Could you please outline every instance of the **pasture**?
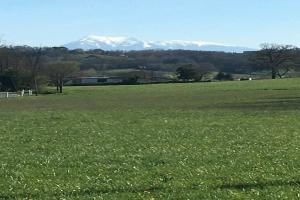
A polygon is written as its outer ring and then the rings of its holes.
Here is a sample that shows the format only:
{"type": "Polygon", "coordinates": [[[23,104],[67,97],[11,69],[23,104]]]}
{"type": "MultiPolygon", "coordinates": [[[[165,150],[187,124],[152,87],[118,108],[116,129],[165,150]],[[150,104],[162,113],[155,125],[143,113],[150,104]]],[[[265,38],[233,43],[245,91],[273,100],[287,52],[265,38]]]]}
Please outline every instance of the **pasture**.
{"type": "Polygon", "coordinates": [[[0,199],[217,199],[300,199],[300,79],[233,82],[123,86],[87,87],[68,87],[64,95],[52,95],[32,97],[0,99],[0,199]]]}

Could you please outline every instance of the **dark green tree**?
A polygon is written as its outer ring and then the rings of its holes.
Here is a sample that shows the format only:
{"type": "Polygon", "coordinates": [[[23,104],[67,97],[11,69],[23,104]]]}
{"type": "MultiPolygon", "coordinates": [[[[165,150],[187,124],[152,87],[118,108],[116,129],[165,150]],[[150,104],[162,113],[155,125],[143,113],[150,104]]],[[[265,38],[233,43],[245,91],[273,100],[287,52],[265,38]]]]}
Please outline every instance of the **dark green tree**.
{"type": "Polygon", "coordinates": [[[178,68],[177,69],[176,71],[179,79],[185,81],[199,81],[203,80],[204,76],[214,71],[215,69],[213,65],[209,63],[197,63],[195,64],[187,64],[182,66],[178,68]]]}
{"type": "Polygon", "coordinates": [[[230,81],[234,80],[232,74],[229,73],[219,72],[215,77],[216,80],[223,81],[230,81]]]}
{"type": "Polygon", "coordinates": [[[197,79],[198,78],[198,74],[196,68],[191,65],[186,65],[182,66],[178,68],[177,68],[176,72],[178,76],[179,79],[185,81],[193,81],[197,79]]]}

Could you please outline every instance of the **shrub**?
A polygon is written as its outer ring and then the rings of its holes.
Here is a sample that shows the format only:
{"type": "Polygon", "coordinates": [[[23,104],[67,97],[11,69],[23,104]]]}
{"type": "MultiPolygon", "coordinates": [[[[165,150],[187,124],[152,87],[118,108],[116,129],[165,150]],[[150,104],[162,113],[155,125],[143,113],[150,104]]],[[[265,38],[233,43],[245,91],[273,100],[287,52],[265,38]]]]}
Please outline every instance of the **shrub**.
{"type": "Polygon", "coordinates": [[[215,76],[215,80],[224,81],[230,81],[234,80],[232,74],[228,73],[220,72],[215,76]]]}

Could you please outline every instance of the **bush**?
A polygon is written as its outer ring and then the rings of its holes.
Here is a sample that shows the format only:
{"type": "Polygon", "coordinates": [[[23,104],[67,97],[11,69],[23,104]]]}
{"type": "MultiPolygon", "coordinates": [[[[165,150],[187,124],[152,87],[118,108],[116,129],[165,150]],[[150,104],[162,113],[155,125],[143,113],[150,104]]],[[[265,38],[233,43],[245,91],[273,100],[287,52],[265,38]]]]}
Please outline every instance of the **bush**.
{"type": "Polygon", "coordinates": [[[215,76],[215,80],[224,81],[230,81],[234,80],[232,74],[228,73],[220,72],[215,76]]]}
{"type": "Polygon", "coordinates": [[[190,80],[196,81],[194,80],[198,79],[198,74],[196,68],[191,65],[187,65],[177,68],[176,72],[178,76],[179,79],[185,81],[192,81],[190,80]]]}
{"type": "Polygon", "coordinates": [[[139,77],[137,76],[132,76],[134,77],[129,77],[127,80],[123,81],[123,84],[134,84],[132,85],[137,84],[138,84],[138,81],[139,77]]]}

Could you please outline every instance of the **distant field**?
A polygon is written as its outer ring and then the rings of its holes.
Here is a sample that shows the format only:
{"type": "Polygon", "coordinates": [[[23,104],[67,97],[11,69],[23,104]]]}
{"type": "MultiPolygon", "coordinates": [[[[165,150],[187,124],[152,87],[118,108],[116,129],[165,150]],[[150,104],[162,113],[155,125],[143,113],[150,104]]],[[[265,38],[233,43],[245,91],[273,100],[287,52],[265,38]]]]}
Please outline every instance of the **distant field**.
{"type": "Polygon", "coordinates": [[[278,80],[207,83],[146,85],[132,86],[80,87],[67,87],[65,95],[52,95],[35,97],[0,99],[0,199],[217,199],[300,199],[300,79],[278,80]]]}

